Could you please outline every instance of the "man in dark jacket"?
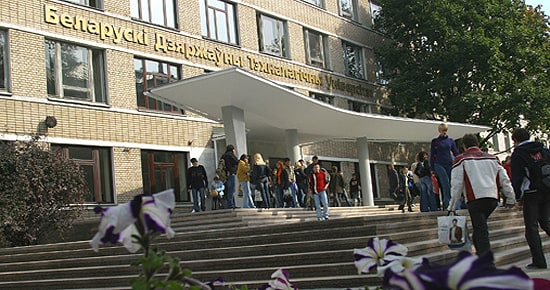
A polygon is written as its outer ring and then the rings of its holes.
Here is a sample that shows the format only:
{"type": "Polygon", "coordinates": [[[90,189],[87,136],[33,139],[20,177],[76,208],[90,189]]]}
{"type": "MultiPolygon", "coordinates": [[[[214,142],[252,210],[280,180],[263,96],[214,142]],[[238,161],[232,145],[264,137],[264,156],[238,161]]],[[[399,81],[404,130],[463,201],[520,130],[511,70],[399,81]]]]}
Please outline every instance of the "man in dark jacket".
{"type": "Polygon", "coordinates": [[[230,144],[226,146],[226,151],[221,158],[225,161],[226,170],[228,173],[227,187],[226,194],[228,208],[235,208],[235,201],[234,197],[237,192],[237,178],[236,174],[238,162],[238,159],[235,154],[236,150],[234,145],[230,144]]]}
{"type": "Polygon", "coordinates": [[[205,168],[201,165],[199,165],[198,161],[195,157],[191,159],[192,166],[188,168],[187,173],[188,188],[188,192],[192,193],[194,205],[193,212],[206,211],[205,200],[205,189],[208,185],[207,174],[205,168]],[[200,205],[198,204],[200,200],[200,205]]]}
{"type": "Polygon", "coordinates": [[[516,128],[512,134],[512,138],[515,148],[511,157],[512,183],[517,200],[523,207],[523,212],[525,228],[525,235],[532,257],[532,263],[526,266],[529,268],[546,269],[547,265],[539,233],[539,225],[550,237],[550,192],[546,192],[542,189],[537,187],[538,180],[535,180],[533,162],[541,159],[550,156],[550,151],[544,147],[542,143],[531,141],[529,132],[523,128],[516,128]]]}

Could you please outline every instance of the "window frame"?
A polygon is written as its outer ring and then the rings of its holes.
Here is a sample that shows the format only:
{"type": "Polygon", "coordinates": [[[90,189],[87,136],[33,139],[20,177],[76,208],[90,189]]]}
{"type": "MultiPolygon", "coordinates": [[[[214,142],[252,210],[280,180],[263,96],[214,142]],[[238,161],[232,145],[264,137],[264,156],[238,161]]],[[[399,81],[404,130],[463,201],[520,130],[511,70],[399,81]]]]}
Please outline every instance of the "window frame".
{"type": "MultiPolygon", "coordinates": [[[[51,144],[50,148],[52,151],[56,151],[64,158],[66,158],[74,162],[79,165],[84,172],[83,166],[91,166],[91,173],[92,181],[90,195],[85,202],[90,203],[95,203],[112,204],[116,203],[116,197],[114,191],[113,158],[112,149],[106,147],[86,146],[63,144],[51,144]],[[91,159],[77,158],[71,158],[70,149],[84,148],[90,150],[91,150],[91,159]]],[[[91,181],[86,180],[88,184],[91,181]]],[[[86,179],[88,176],[84,175],[86,179]]]]}
{"type": "MultiPolygon", "coordinates": [[[[45,44],[47,80],[47,87],[48,95],[54,98],[100,104],[108,104],[106,85],[106,67],[104,50],[97,49],[66,42],[63,42],[51,39],[45,39],[45,44]],[[88,78],[86,80],[87,87],[78,86],[64,83],[66,77],[62,65],[64,63],[63,54],[63,46],[71,46],[77,48],[78,50],[82,49],[86,50],[87,68],[80,74],[87,74],[88,78]],[[74,95],[69,95],[66,91],[78,92],[87,94],[88,98],[84,98],[74,95]],[[53,55],[53,60],[49,57],[53,55]],[[55,62],[52,64],[52,60],[55,62]],[[53,54],[51,52],[53,49],[53,54]]],[[[78,73],[77,67],[73,67],[73,73],[78,73]]]]}
{"type": "Polygon", "coordinates": [[[178,21],[177,4],[177,0],[162,0],[162,10],[153,10],[152,8],[158,7],[161,5],[152,5],[151,0],[130,0],[130,14],[132,18],[137,20],[164,27],[171,29],[178,29],[179,25],[178,21]],[[155,20],[156,12],[162,12],[163,24],[155,20]],[[168,13],[170,9],[172,10],[170,14],[168,13]],[[146,9],[147,14],[143,13],[146,9]],[[147,4],[147,7],[141,7],[147,4]]]}
{"type": "Polygon", "coordinates": [[[10,92],[10,70],[9,63],[10,65],[9,56],[9,43],[8,32],[5,30],[0,30],[0,43],[4,44],[0,48],[0,78],[1,76],[0,83],[0,93],[6,93],[10,92]]]}
{"type": "Polygon", "coordinates": [[[371,106],[369,103],[358,101],[352,100],[348,100],[348,109],[351,111],[359,112],[364,113],[371,113],[371,106]]]}
{"type": "Polygon", "coordinates": [[[186,113],[184,110],[173,105],[164,102],[144,93],[153,88],[178,81],[182,79],[181,65],[145,58],[135,56],[134,59],[134,68],[136,84],[136,99],[138,108],[148,110],[182,115],[186,113]],[[170,74],[165,74],[157,72],[153,72],[149,73],[147,70],[147,62],[152,62],[157,63],[157,66],[166,66],[166,72],[170,74]],[[138,78],[136,67],[137,62],[141,62],[141,78],[138,78]],[[140,93],[138,88],[138,79],[142,79],[143,89],[140,93]],[[177,78],[173,78],[171,74],[172,72],[172,68],[174,68],[178,76],[177,78]],[[149,75],[153,81],[153,87],[149,87],[148,85],[149,75]],[[163,78],[167,78],[167,83],[158,83],[158,81],[163,78]],[[143,97],[143,104],[145,105],[140,104],[140,98],[143,97]],[[156,108],[152,108],[151,102],[154,102],[156,108]],[[170,108],[167,111],[166,108],[170,108]]]}
{"type": "Polygon", "coordinates": [[[103,0],[62,0],[64,1],[78,5],[103,10],[103,0]],[[90,2],[93,2],[91,5],[90,2]]]}
{"type": "Polygon", "coordinates": [[[260,13],[257,18],[258,20],[258,36],[260,47],[260,52],[279,57],[290,58],[290,54],[287,21],[266,14],[260,13]],[[265,44],[264,27],[264,20],[269,20],[277,23],[277,33],[280,38],[282,38],[281,45],[279,54],[273,51],[267,50],[267,46],[265,44]]]}
{"type": "Polygon", "coordinates": [[[304,28],[304,37],[306,53],[306,63],[313,66],[326,69],[330,67],[328,53],[329,52],[328,45],[328,36],[322,33],[310,29],[304,28]],[[310,40],[310,34],[315,34],[318,39],[317,43],[320,48],[321,59],[316,59],[312,57],[311,45],[310,40]]]}
{"type": "Polygon", "coordinates": [[[339,10],[339,14],[340,16],[354,21],[358,21],[357,8],[358,7],[357,0],[339,0],[338,3],[339,10]],[[350,4],[350,12],[345,11],[342,7],[346,4],[350,4]]]}
{"type": "Polygon", "coordinates": [[[200,0],[201,22],[201,32],[203,37],[213,40],[234,45],[239,45],[238,21],[237,12],[237,6],[233,3],[221,0],[200,0]],[[226,34],[225,36],[228,40],[221,39],[219,25],[224,25],[219,23],[218,12],[225,15],[225,26],[226,34]],[[213,5],[209,5],[209,3],[215,3],[224,3],[225,11],[213,5]],[[215,28],[211,29],[212,21],[214,24],[215,28]]]}
{"type": "Polygon", "coordinates": [[[185,162],[189,159],[189,154],[185,152],[162,151],[154,150],[146,150],[142,149],[140,153],[143,189],[144,193],[152,194],[169,188],[173,188],[176,202],[188,202],[192,200],[190,194],[187,190],[187,169],[190,165],[185,162]],[[159,157],[170,157],[168,158],[157,158],[159,157]]]}
{"type": "Polygon", "coordinates": [[[332,105],[334,105],[335,102],[334,101],[335,97],[330,95],[322,94],[323,93],[310,92],[310,97],[316,100],[332,105]]]}
{"type": "Polygon", "coordinates": [[[344,60],[345,71],[345,75],[355,78],[365,80],[366,78],[365,65],[363,52],[363,48],[359,46],[352,43],[346,41],[342,41],[343,56],[344,60]],[[353,48],[354,55],[357,57],[355,62],[353,63],[350,62],[350,56],[348,55],[349,51],[345,48],[348,47],[353,48]],[[350,69],[352,65],[358,66],[355,73],[350,69]],[[360,61],[357,64],[357,58],[360,61]],[[356,74],[359,73],[359,75],[356,74]]]}
{"type": "Polygon", "coordinates": [[[373,25],[374,25],[375,19],[380,14],[381,6],[375,1],[370,0],[369,3],[369,7],[372,24],[373,25]]]}
{"type": "Polygon", "coordinates": [[[325,0],[301,0],[301,1],[314,6],[318,7],[322,9],[324,9],[326,8],[325,3],[326,5],[325,0]],[[312,3],[315,2],[317,3],[312,3]]]}

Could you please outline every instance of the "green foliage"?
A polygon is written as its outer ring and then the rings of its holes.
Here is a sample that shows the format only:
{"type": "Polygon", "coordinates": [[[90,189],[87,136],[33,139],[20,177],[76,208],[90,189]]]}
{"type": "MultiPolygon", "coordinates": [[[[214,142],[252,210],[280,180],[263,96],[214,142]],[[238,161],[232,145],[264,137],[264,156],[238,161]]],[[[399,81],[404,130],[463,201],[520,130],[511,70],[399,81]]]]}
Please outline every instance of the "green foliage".
{"type": "Polygon", "coordinates": [[[493,127],[493,134],[516,127],[522,119],[527,122],[529,129],[547,132],[550,120],[550,33],[548,18],[539,8],[527,9],[523,1],[517,0],[452,0],[415,1],[407,0],[379,0],[381,12],[375,23],[377,28],[393,40],[376,50],[383,67],[383,78],[389,81],[390,99],[394,107],[390,114],[481,124],[493,127]]]}
{"type": "Polygon", "coordinates": [[[44,143],[40,144],[36,136],[30,141],[5,142],[0,144],[0,246],[22,246],[36,244],[47,235],[56,232],[61,235],[72,226],[73,222],[82,214],[84,197],[88,190],[82,173],[78,165],[73,162],[43,148],[44,143]]]}

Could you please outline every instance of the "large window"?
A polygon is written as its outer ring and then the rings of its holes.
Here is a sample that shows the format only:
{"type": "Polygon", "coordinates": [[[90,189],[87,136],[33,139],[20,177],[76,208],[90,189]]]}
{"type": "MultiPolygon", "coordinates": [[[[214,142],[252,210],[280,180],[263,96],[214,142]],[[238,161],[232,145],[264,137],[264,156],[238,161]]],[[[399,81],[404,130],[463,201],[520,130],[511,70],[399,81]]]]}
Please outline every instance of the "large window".
{"type": "Polygon", "coordinates": [[[310,4],[314,5],[318,7],[323,8],[325,7],[325,1],[323,0],[303,0],[301,1],[306,2],[310,4]]]}
{"type": "Polygon", "coordinates": [[[357,20],[357,1],[355,0],[339,0],[339,7],[340,15],[351,20],[357,20]]]}
{"type": "Polygon", "coordinates": [[[329,95],[327,95],[311,92],[309,96],[315,99],[329,104],[334,105],[334,97],[329,95]]]}
{"type": "Polygon", "coordinates": [[[112,166],[111,149],[109,148],[63,145],[52,145],[50,149],[56,150],[63,156],[77,163],[80,167],[84,174],[90,194],[87,198],[87,201],[93,203],[114,203],[112,166]]]}
{"type": "Polygon", "coordinates": [[[138,107],[152,110],[169,112],[179,114],[183,114],[184,111],[170,104],[166,103],[144,94],[144,93],[150,89],[182,79],[181,78],[179,66],[172,64],[152,60],[135,58],[134,61],[136,88],[137,99],[138,107]]]}
{"type": "Polygon", "coordinates": [[[102,1],[100,0],[64,0],[66,1],[78,4],[85,6],[102,9],[102,1]]]}
{"type": "Polygon", "coordinates": [[[162,26],[173,28],[177,28],[176,17],[176,0],[130,0],[131,16],[140,20],[162,26]]]}
{"type": "Polygon", "coordinates": [[[343,53],[345,68],[345,74],[352,77],[362,79],[364,78],[363,58],[362,54],[362,50],[360,47],[344,41],[342,42],[343,46],[343,53]]]}
{"type": "Polygon", "coordinates": [[[370,113],[370,108],[369,104],[363,102],[348,100],[348,108],[349,110],[357,112],[370,113]]]}
{"type": "Polygon", "coordinates": [[[380,5],[375,2],[373,2],[372,0],[370,1],[369,2],[370,12],[373,25],[375,20],[375,19],[379,16],[381,8],[380,5]]]}
{"type": "Polygon", "coordinates": [[[384,68],[383,64],[379,61],[376,62],[377,66],[376,73],[376,78],[377,82],[383,85],[386,85],[390,82],[385,78],[384,72],[384,68]]]}
{"type": "Polygon", "coordinates": [[[7,33],[4,31],[0,30],[0,92],[4,91],[8,91],[9,78],[8,59],[8,48],[7,33]]]}
{"type": "Polygon", "coordinates": [[[284,57],[289,57],[288,48],[288,42],[286,30],[287,30],[285,22],[281,20],[265,15],[260,15],[258,19],[259,19],[259,28],[260,50],[263,52],[273,55],[284,57]]]}
{"type": "Polygon", "coordinates": [[[69,43],[56,42],[51,40],[45,40],[46,60],[47,82],[47,90],[49,95],[65,99],[69,99],[89,102],[106,103],[106,89],[104,55],[102,50],[92,49],[69,43]]]}
{"type": "Polygon", "coordinates": [[[215,0],[200,0],[202,35],[209,38],[228,43],[234,44],[238,44],[237,35],[237,28],[234,4],[223,1],[215,0]]]}
{"type": "Polygon", "coordinates": [[[328,45],[328,41],[326,36],[320,33],[306,29],[304,32],[305,36],[306,58],[308,64],[322,68],[328,67],[326,54],[328,45]]]}
{"type": "Polygon", "coordinates": [[[141,155],[143,186],[144,193],[151,194],[159,192],[164,190],[174,188],[175,198],[177,202],[186,201],[190,201],[190,197],[186,185],[187,154],[183,153],[162,151],[154,151],[142,150],[141,155]]]}

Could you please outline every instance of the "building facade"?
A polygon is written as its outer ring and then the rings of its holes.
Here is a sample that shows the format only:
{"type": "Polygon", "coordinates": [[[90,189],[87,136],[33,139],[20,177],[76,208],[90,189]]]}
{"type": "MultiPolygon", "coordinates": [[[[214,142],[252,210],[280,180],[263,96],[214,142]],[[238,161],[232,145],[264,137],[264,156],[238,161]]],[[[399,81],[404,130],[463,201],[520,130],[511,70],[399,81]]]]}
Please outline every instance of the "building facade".
{"type": "MultiPolygon", "coordinates": [[[[153,88],[212,72],[234,67],[250,72],[297,92],[346,110],[378,114],[389,105],[383,93],[384,80],[378,78],[378,67],[373,50],[384,38],[371,27],[378,7],[367,0],[242,0],[178,0],[32,0],[0,1],[0,140],[11,141],[38,134],[53,147],[62,149],[66,156],[78,162],[85,171],[90,190],[89,203],[113,204],[124,202],[141,193],[153,193],[168,188],[175,188],[177,201],[183,203],[191,201],[186,189],[186,170],[192,157],[198,158],[212,176],[219,156],[225,147],[222,122],[204,117],[197,111],[146,93],[153,88]]],[[[372,142],[369,146],[372,184],[375,200],[389,198],[386,165],[392,163],[400,165],[410,164],[419,150],[428,150],[429,143],[372,142]]],[[[328,138],[324,141],[300,145],[300,155],[305,161],[317,154],[325,167],[338,166],[348,179],[352,172],[358,172],[356,140],[328,138]]],[[[262,153],[266,159],[275,160],[289,156],[281,142],[248,139],[248,154],[262,153]]],[[[438,134],[434,125],[433,136],[438,134]]]]}

